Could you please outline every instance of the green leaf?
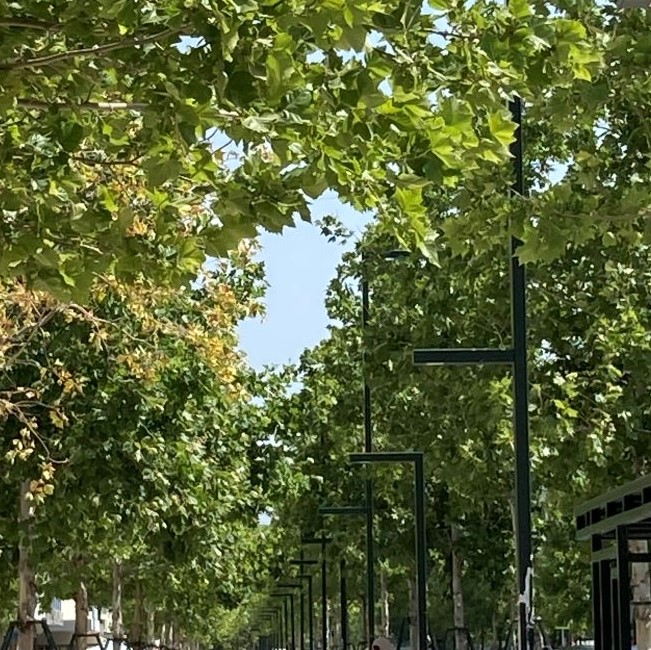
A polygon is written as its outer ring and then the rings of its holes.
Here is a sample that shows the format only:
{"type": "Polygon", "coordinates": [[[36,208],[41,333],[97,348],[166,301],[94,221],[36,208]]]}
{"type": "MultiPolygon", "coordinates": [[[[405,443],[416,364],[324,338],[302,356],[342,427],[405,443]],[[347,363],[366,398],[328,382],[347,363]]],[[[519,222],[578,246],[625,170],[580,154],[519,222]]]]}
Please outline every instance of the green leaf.
{"type": "Polygon", "coordinates": [[[428,5],[433,9],[437,11],[448,11],[453,8],[453,4],[451,0],[428,0],[428,5]]]}
{"type": "Polygon", "coordinates": [[[62,124],[61,130],[61,134],[59,141],[64,150],[70,152],[76,150],[83,139],[84,135],[84,129],[82,125],[76,122],[67,121],[62,124]]]}
{"type": "Polygon", "coordinates": [[[491,135],[502,145],[507,146],[511,144],[514,140],[514,135],[515,125],[512,121],[509,112],[505,109],[491,113],[488,117],[488,124],[491,135]]]}
{"type": "Polygon", "coordinates": [[[533,15],[533,11],[530,5],[528,0],[510,0],[508,4],[508,9],[511,14],[517,19],[522,19],[527,17],[533,15]]]}
{"type": "Polygon", "coordinates": [[[177,177],[182,168],[182,166],[178,160],[172,159],[155,159],[147,163],[147,174],[148,182],[151,187],[157,187],[170,180],[177,177]]]}

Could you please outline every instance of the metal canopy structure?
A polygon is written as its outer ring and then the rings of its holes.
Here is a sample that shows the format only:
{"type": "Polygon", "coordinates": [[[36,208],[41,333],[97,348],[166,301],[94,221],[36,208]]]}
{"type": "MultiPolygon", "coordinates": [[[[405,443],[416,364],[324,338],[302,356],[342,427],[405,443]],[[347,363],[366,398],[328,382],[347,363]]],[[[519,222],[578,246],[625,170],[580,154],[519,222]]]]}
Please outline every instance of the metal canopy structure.
{"type": "Polygon", "coordinates": [[[592,559],[592,595],[595,650],[629,650],[633,641],[632,616],[631,577],[630,565],[634,563],[650,563],[651,553],[632,553],[629,549],[629,540],[651,540],[651,475],[647,475],[603,494],[582,504],[574,510],[578,540],[591,541],[592,559]]]}

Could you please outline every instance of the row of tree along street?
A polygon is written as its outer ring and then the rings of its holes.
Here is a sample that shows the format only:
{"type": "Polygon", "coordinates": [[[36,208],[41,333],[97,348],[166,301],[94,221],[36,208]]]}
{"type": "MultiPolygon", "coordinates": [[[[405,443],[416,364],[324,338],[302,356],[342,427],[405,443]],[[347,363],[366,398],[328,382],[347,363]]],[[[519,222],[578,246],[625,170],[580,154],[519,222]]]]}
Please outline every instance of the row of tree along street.
{"type": "MultiPolygon", "coordinates": [[[[267,629],[258,616],[304,532],[321,528],[318,505],[362,501],[364,472],[347,467],[347,453],[362,449],[362,352],[371,386],[377,449],[418,448],[426,453],[431,629],[439,636],[454,623],[495,645],[515,603],[512,538],[512,450],[510,378],[500,369],[413,369],[409,352],[416,346],[501,346],[509,337],[507,238],[516,235],[529,275],[530,406],[536,559],[536,606],[549,624],[589,628],[587,551],[573,542],[571,511],[575,501],[648,471],[649,277],[650,15],[588,0],[513,0],[506,6],[484,1],[430,0],[429,5],[401,0],[241,0],[169,0],[137,3],[126,0],[0,2],[0,405],[5,455],[0,543],[5,594],[1,610],[7,623],[18,616],[20,650],[33,650],[35,603],[73,595],[77,604],[77,632],[83,636],[89,603],[112,607],[114,635],[138,644],[162,638],[170,644],[244,646],[267,629]],[[328,190],[356,209],[377,215],[357,249],[345,257],[325,301],[334,324],[324,342],[305,352],[298,366],[265,373],[252,371],[238,347],[237,324],[262,312],[264,270],[254,259],[253,238],[310,219],[312,202],[328,190]],[[524,102],[526,197],[510,197],[514,125],[505,104],[516,93],[524,102]],[[371,284],[371,322],[362,337],[358,286],[363,273],[371,284]],[[374,254],[399,245],[411,254],[389,267],[374,254]],[[259,525],[263,512],[274,512],[271,526],[259,525]]],[[[375,469],[382,632],[395,631],[414,605],[408,484],[400,468],[375,469]]],[[[347,557],[355,611],[352,639],[364,639],[363,539],[355,522],[331,521],[330,557],[347,557]]],[[[637,601],[651,601],[648,575],[644,565],[633,578],[637,601]]],[[[637,606],[638,644],[645,644],[647,605],[637,606]]],[[[333,217],[320,225],[330,239],[346,235],[333,217]]]]}

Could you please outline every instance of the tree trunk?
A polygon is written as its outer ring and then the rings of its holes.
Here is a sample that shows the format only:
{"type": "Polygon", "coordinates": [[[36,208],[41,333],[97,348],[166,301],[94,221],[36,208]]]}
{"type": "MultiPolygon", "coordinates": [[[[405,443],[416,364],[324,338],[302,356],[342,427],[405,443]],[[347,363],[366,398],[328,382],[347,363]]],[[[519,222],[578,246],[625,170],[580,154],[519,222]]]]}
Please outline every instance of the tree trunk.
{"type": "Polygon", "coordinates": [[[121,565],[118,559],[113,559],[112,576],[112,622],[113,650],[120,650],[122,634],[122,576],[121,565]]]}
{"type": "Polygon", "coordinates": [[[139,645],[142,641],[142,626],[143,602],[141,584],[139,579],[136,579],[134,595],[134,605],[133,616],[131,624],[129,639],[132,645],[139,645]]]}
{"type": "Polygon", "coordinates": [[[460,628],[465,628],[465,616],[463,592],[462,578],[463,572],[463,559],[458,549],[459,539],[459,532],[457,524],[452,524],[451,529],[452,588],[453,602],[453,619],[455,630],[455,650],[467,650],[467,640],[465,630],[460,628]]]}
{"type": "Polygon", "coordinates": [[[17,650],[33,650],[35,635],[33,622],[37,601],[37,592],[34,573],[31,563],[31,521],[33,514],[29,479],[21,483],[19,496],[20,502],[20,512],[18,521],[20,529],[18,550],[19,554],[18,563],[18,607],[17,618],[19,626],[19,632],[17,644],[17,650]]]}
{"type": "Polygon", "coordinates": [[[408,578],[409,598],[409,628],[410,650],[428,650],[419,648],[419,627],[418,614],[417,591],[416,579],[413,577],[408,578]]]}
{"type": "Polygon", "coordinates": [[[362,638],[367,645],[369,637],[368,627],[367,604],[366,596],[362,596],[360,600],[361,604],[361,620],[362,638]]]}
{"type": "Polygon", "coordinates": [[[147,615],[147,636],[146,640],[148,644],[153,644],[155,640],[155,611],[154,607],[147,603],[146,609],[147,615]]]}
{"type": "MultiPolygon", "coordinates": [[[[638,650],[651,650],[651,610],[648,604],[634,605],[633,614],[635,634],[638,650]]],[[[636,563],[631,564],[631,582],[633,601],[651,601],[651,577],[649,571],[649,563],[636,563]]],[[[630,540],[628,549],[633,553],[648,553],[648,542],[644,540],[630,540]]]]}
{"type": "Polygon", "coordinates": [[[381,610],[380,614],[381,630],[382,635],[388,638],[390,631],[390,608],[389,601],[388,578],[386,567],[382,567],[380,573],[380,594],[381,610]]]}
{"type": "Polygon", "coordinates": [[[328,641],[328,647],[333,648],[338,645],[338,639],[340,638],[338,621],[335,615],[331,602],[328,602],[327,607],[327,619],[328,641]]]}
{"type": "Polygon", "coordinates": [[[88,621],[89,607],[87,589],[83,581],[80,581],[78,588],[74,596],[75,606],[75,622],[74,631],[77,636],[75,646],[77,650],[86,650],[87,645],[88,621]]]}

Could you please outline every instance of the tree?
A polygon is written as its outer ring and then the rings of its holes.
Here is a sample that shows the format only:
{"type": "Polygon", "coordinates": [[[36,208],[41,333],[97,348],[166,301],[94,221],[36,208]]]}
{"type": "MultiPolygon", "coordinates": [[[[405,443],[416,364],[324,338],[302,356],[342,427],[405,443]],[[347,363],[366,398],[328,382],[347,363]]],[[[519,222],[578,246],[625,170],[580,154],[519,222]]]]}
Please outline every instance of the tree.
{"type": "MultiPolygon", "coordinates": [[[[251,373],[237,350],[236,325],[243,316],[256,312],[261,288],[260,265],[251,263],[244,249],[190,290],[157,289],[148,280],[128,287],[110,278],[96,283],[89,307],[61,303],[17,286],[5,292],[2,305],[10,325],[5,343],[3,409],[8,450],[14,469],[5,479],[22,485],[21,504],[29,506],[20,535],[21,624],[33,617],[39,576],[47,594],[76,594],[81,619],[93,596],[108,604],[114,563],[122,564],[128,616],[139,641],[144,632],[140,613],[145,605],[186,618],[173,622],[178,633],[189,634],[206,618],[205,589],[210,589],[224,607],[237,600],[256,574],[239,573],[246,563],[256,561],[257,516],[267,503],[257,484],[259,459],[250,457],[250,448],[259,438],[261,408],[251,401],[267,381],[251,373]],[[166,589],[160,590],[160,568],[167,570],[166,589]],[[205,590],[187,594],[188,580],[205,590]],[[230,548],[236,533],[239,539],[237,549],[230,548]]],[[[28,633],[20,641],[30,644],[28,633]]],[[[11,539],[13,525],[6,532],[11,539]]]]}
{"type": "MultiPolygon", "coordinates": [[[[300,371],[301,388],[279,410],[286,450],[309,481],[302,494],[291,495],[275,508],[280,524],[298,530],[319,525],[315,510],[322,503],[359,503],[363,496],[360,471],[346,468],[347,454],[362,447],[361,361],[363,348],[373,396],[376,449],[424,449],[426,456],[431,609],[440,615],[432,625],[440,632],[452,624],[452,573],[454,553],[461,552],[464,564],[453,593],[464,595],[467,623],[475,634],[485,631],[494,643],[499,642],[515,601],[512,539],[513,475],[511,379],[503,369],[457,368],[413,369],[410,351],[415,347],[502,347],[510,340],[507,245],[470,257],[441,247],[436,267],[415,256],[388,266],[381,253],[396,245],[371,229],[362,245],[367,261],[360,267],[358,252],[345,259],[326,299],[331,317],[337,321],[326,340],[303,355],[300,371]],[[371,281],[371,321],[364,338],[360,330],[360,299],[354,285],[363,271],[371,281]]],[[[648,371],[648,287],[649,247],[643,244],[605,249],[591,240],[560,261],[532,269],[529,289],[530,398],[537,607],[547,622],[586,631],[589,619],[589,565],[584,548],[572,542],[572,506],[577,502],[647,471],[644,432],[648,427],[643,388],[648,371]]],[[[376,540],[382,555],[408,576],[412,554],[411,485],[407,469],[374,468],[376,507],[383,523],[376,540]]],[[[362,546],[359,529],[333,520],[327,528],[337,541],[335,553],[362,546]]],[[[392,585],[399,608],[406,608],[404,583],[392,585]]]]}
{"type": "Polygon", "coordinates": [[[2,90],[2,251],[0,271],[65,298],[86,296],[95,274],[110,273],[128,281],[142,272],[159,281],[181,283],[196,275],[207,255],[221,256],[262,227],[278,233],[298,216],[309,219],[309,201],[330,187],[357,209],[376,209],[386,228],[423,247],[428,230],[420,200],[423,184],[466,185],[471,175],[482,179],[507,158],[513,127],[503,106],[505,96],[516,91],[528,99],[553,86],[569,94],[576,78],[597,70],[601,54],[579,21],[532,12],[525,2],[506,8],[480,3],[467,10],[459,3],[444,4],[450,27],[447,46],[433,44],[438,15],[423,14],[418,3],[384,0],[316,3],[251,0],[246,3],[168,0],[138,9],[133,3],[97,0],[89,2],[31,2],[0,6],[2,90]],[[231,170],[212,141],[217,131],[242,147],[241,163],[231,170]],[[343,52],[362,54],[344,62],[343,52]]]}

